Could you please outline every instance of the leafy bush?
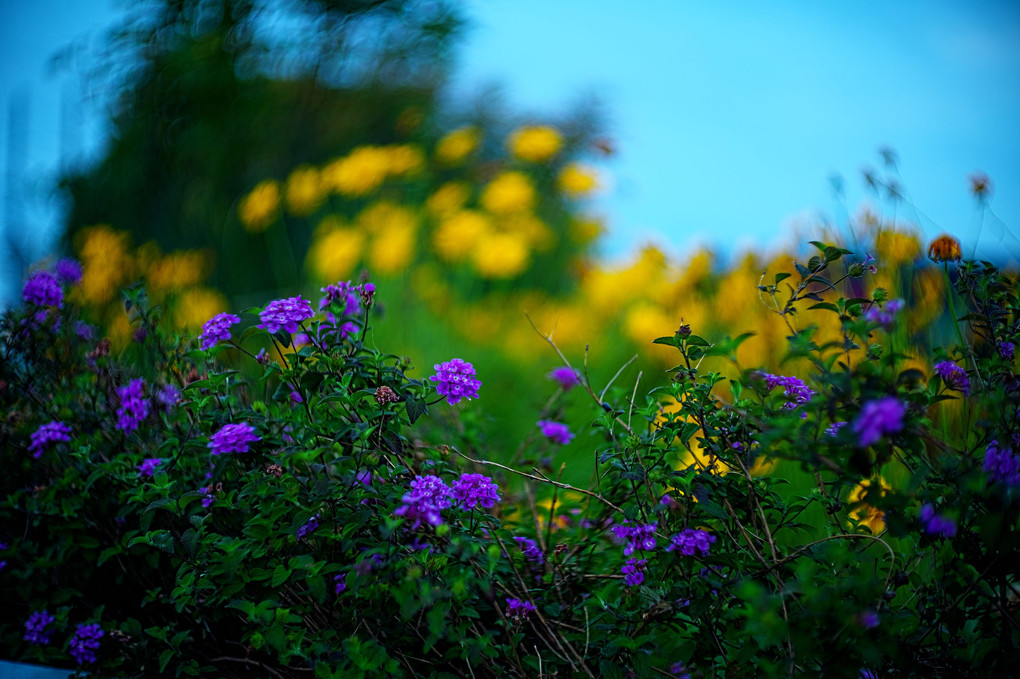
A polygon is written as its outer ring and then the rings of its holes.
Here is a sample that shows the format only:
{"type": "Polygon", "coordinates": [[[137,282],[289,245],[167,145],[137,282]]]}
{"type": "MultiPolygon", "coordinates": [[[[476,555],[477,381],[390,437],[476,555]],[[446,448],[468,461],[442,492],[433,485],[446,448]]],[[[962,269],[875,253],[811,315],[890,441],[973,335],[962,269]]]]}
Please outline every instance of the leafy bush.
{"type": "Polygon", "coordinates": [[[119,360],[79,320],[55,275],[39,271],[26,284],[24,310],[3,316],[0,443],[4,451],[0,585],[9,604],[0,616],[0,653],[118,676],[607,676],[1012,676],[1017,659],[1019,433],[1014,348],[1020,337],[1016,282],[987,262],[955,263],[953,248],[932,249],[953,289],[947,301],[967,305],[957,345],[936,351],[933,375],[914,368],[893,335],[899,304],[879,288],[866,297],[840,292],[859,288],[868,267],[846,250],[817,242],[819,254],[759,290],[790,330],[787,360],[807,379],[746,368],[731,380],[701,367],[705,357],[733,357],[746,336],[711,344],[688,325],[655,341],[679,354],[668,384],[638,400],[635,389],[594,388],[586,368],[559,370],[527,455],[555,457],[556,447],[576,436],[591,444],[591,484],[583,488],[560,482],[540,468],[516,469],[506,441],[488,441],[476,409],[516,394],[491,394],[469,363],[437,355],[435,376],[413,379],[408,360],[373,348],[369,331],[375,289],[370,283],[328,285],[317,308],[298,296],[208,321],[200,339],[166,335],[142,289],[127,292],[136,346],[119,360]],[[565,401],[590,398],[591,427],[564,422],[565,401]],[[219,363],[224,351],[263,366],[254,381],[219,363]],[[835,314],[841,337],[821,340],[812,319],[835,314]]]}

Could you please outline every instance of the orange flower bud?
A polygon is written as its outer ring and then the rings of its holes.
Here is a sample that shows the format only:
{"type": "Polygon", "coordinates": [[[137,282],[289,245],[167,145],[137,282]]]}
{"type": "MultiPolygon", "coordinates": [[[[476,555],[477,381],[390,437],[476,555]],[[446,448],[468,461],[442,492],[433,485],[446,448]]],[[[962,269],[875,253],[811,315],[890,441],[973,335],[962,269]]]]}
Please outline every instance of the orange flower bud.
{"type": "Polygon", "coordinates": [[[928,251],[929,258],[936,262],[959,261],[962,257],[962,253],[960,244],[958,240],[947,234],[943,234],[934,240],[930,245],[928,251]]]}

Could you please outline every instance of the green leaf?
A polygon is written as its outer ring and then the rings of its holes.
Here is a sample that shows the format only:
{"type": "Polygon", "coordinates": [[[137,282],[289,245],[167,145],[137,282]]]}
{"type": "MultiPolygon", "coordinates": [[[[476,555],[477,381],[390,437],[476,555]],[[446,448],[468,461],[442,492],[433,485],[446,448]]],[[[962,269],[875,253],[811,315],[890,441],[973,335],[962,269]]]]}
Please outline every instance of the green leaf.
{"type": "Polygon", "coordinates": [[[413,424],[423,415],[427,414],[428,410],[426,403],[416,398],[408,396],[405,402],[405,407],[410,423],[413,424]]]}
{"type": "Polygon", "coordinates": [[[676,336],[669,336],[667,337],[661,337],[657,338],[652,341],[653,344],[658,344],[676,347],[679,348],[680,344],[680,339],[676,336]]]}
{"type": "Polygon", "coordinates": [[[278,564],[274,570],[271,582],[271,586],[275,588],[284,583],[290,576],[292,571],[282,564],[278,564]]]}

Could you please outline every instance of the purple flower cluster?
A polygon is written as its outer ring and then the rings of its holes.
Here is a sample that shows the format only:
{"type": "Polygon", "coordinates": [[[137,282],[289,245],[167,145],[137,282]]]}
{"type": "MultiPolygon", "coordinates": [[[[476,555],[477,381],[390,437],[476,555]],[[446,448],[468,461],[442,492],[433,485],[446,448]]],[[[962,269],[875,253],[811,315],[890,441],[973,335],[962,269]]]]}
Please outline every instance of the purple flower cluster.
{"type": "Polygon", "coordinates": [[[207,350],[215,346],[218,341],[227,341],[231,340],[230,326],[240,323],[241,319],[237,315],[226,313],[219,313],[204,323],[202,327],[202,333],[200,337],[202,350],[207,350]]]}
{"type": "Polygon", "coordinates": [[[251,444],[261,440],[252,426],[246,423],[227,424],[211,435],[208,445],[214,455],[230,453],[248,453],[251,444]]]}
{"type": "Polygon", "coordinates": [[[428,379],[435,382],[437,391],[440,396],[445,396],[448,404],[455,405],[463,398],[471,399],[478,398],[478,390],[482,383],[475,378],[475,370],[472,364],[464,361],[458,357],[449,361],[434,365],[436,373],[428,379]]]}
{"type": "Polygon", "coordinates": [[[898,299],[894,299],[887,302],[884,309],[880,308],[877,304],[872,304],[864,314],[864,319],[869,322],[877,324],[887,330],[891,328],[894,323],[896,314],[903,308],[904,304],[903,300],[898,299]]]}
{"type": "Polygon", "coordinates": [[[858,624],[867,629],[872,629],[878,626],[880,621],[878,614],[874,611],[869,609],[861,612],[857,617],[858,624]]]}
{"type": "Polygon", "coordinates": [[[432,475],[418,476],[411,482],[411,488],[402,498],[402,504],[394,513],[399,516],[404,516],[412,522],[412,529],[416,529],[424,522],[436,527],[442,523],[441,511],[451,506],[452,491],[439,477],[432,475]]]}
{"type": "Polygon", "coordinates": [[[669,672],[677,679],[691,679],[690,674],[686,670],[686,668],[683,662],[675,662],[670,668],[669,672]]]}
{"type": "Polygon", "coordinates": [[[1020,457],[1013,453],[1012,448],[1000,447],[997,440],[992,440],[987,446],[983,469],[988,474],[990,481],[1010,486],[1020,486],[1020,457]]]}
{"type": "Polygon", "coordinates": [[[848,423],[846,422],[838,421],[832,423],[825,431],[826,435],[830,437],[837,437],[839,430],[846,426],[848,423]]]}
{"type": "Polygon", "coordinates": [[[636,550],[654,550],[656,546],[656,542],[654,534],[658,527],[657,522],[641,525],[628,525],[629,521],[624,521],[624,523],[613,527],[613,532],[618,540],[627,542],[624,549],[624,555],[629,556],[636,550]]]}
{"type": "Polygon", "coordinates": [[[70,258],[65,258],[58,261],[54,268],[56,274],[65,284],[74,285],[81,281],[83,273],[81,265],[78,261],[70,258]]]}
{"type": "Polygon", "coordinates": [[[172,408],[177,405],[181,397],[181,392],[175,385],[169,384],[165,384],[155,394],[156,400],[168,411],[172,408]]]}
{"type": "Polygon", "coordinates": [[[99,623],[79,625],[70,641],[70,654],[79,664],[96,663],[95,651],[100,647],[100,639],[105,635],[99,623]]]}
{"type": "Polygon", "coordinates": [[[628,586],[633,587],[639,586],[644,580],[644,570],[647,564],[647,559],[630,558],[621,569],[624,576],[624,581],[628,586]]]}
{"type": "Polygon", "coordinates": [[[297,332],[300,323],[313,317],[315,313],[310,303],[299,295],[294,297],[271,301],[260,314],[261,323],[258,327],[270,333],[276,333],[282,329],[290,333],[297,332]]]}
{"type": "Polygon", "coordinates": [[[317,514],[308,519],[306,523],[297,529],[296,535],[299,540],[303,540],[318,529],[320,516],[317,514]]]}
{"type": "Polygon", "coordinates": [[[703,556],[707,554],[711,544],[716,541],[716,537],[701,529],[686,529],[672,537],[670,541],[670,545],[666,547],[666,552],[671,552],[678,549],[682,555],[693,556],[699,552],[703,556]]]}
{"type": "Polygon", "coordinates": [[[45,629],[56,620],[45,610],[32,613],[25,624],[26,632],[23,638],[28,642],[40,646],[49,644],[52,631],[45,629]]]}
{"type": "Polygon", "coordinates": [[[553,442],[562,445],[569,444],[575,435],[570,432],[568,426],[565,424],[549,420],[540,420],[537,424],[543,435],[553,442]]]}
{"type": "Polygon", "coordinates": [[[498,487],[490,478],[480,474],[472,473],[463,475],[452,484],[452,495],[461,509],[470,510],[477,506],[490,509],[495,503],[501,501],[498,492],[498,487]]]}
{"type": "MultiPolygon", "coordinates": [[[[364,286],[355,285],[348,281],[334,283],[320,289],[326,295],[320,299],[319,309],[327,309],[332,307],[343,315],[353,316],[359,314],[361,308],[362,292],[364,286]]],[[[371,286],[374,293],[374,285],[366,284],[371,286]]]]}
{"type": "Polygon", "coordinates": [[[59,421],[54,420],[46,424],[41,425],[31,436],[31,442],[28,450],[33,454],[33,458],[39,458],[45,450],[55,443],[70,441],[71,428],[67,425],[59,421]]]}
{"type": "Polygon", "coordinates": [[[143,461],[137,468],[139,472],[139,477],[147,477],[151,478],[154,474],[155,470],[162,464],[163,460],[160,458],[148,458],[143,461]]]}
{"type": "Polygon", "coordinates": [[[508,617],[519,621],[528,617],[529,613],[536,611],[536,607],[529,601],[524,601],[514,598],[506,598],[507,606],[507,613],[508,617]]]}
{"type": "MultiPolygon", "coordinates": [[[[0,552],[5,551],[9,548],[7,543],[0,542],[0,552]]],[[[7,564],[7,560],[0,560],[0,571],[2,571],[7,564]]]]}
{"type": "Polygon", "coordinates": [[[532,539],[524,537],[514,536],[513,540],[517,542],[527,561],[536,564],[540,564],[544,563],[544,555],[536,542],[532,539]]]}
{"type": "Polygon", "coordinates": [[[561,366],[554,369],[547,374],[547,378],[557,383],[563,391],[568,391],[572,388],[580,383],[580,379],[576,373],[570,368],[566,366],[561,366]]]}
{"type": "Polygon", "coordinates": [[[923,526],[925,533],[935,536],[941,536],[947,538],[952,538],[957,533],[957,527],[954,520],[943,515],[937,514],[931,504],[923,505],[919,514],[919,519],[923,526]]]}
{"type": "Polygon", "coordinates": [[[28,279],[23,288],[22,297],[25,302],[39,306],[47,306],[61,308],[63,304],[63,293],[60,283],[55,275],[47,271],[35,271],[28,279]]]}
{"type": "Polygon", "coordinates": [[[934,370],[948,388],[962,392],[964,396],[968,396],[970,392],[970,386],[969,379],[965,370],[953,362],[949,361],[944,361],[934,365],[934,370]]]}
{"type": "Polygon", "coordinates": [[[117,393],[120,400],[120,404],[116,412],[118,419],[116,427],[126,433],[134,431],[149,414],[150,405],[144,396],[144,387],[145,383],[143,378],[138,378],[133,380],[127,385],[118,388],[117,393]]]}
{"type": "Polygon", "coordinates": [[[212,493],[213,487],[211,486],[205,486],[199,489],[202,494],[202,500],[201,500],[203,508],[207,508],[212,505],[216,498],[212,493]]]}
{"type": "Polygon", "coordinates": [[[853,426],[855,432],[858,436],[860,446],[865,447],[877,442],[883,435],[899,432],[903,427],[903,419],[907,409],[897,398],[890,396],[866,402],[853,426]]]}
{"type": "Polygon", "coordinates": [[[769,373],[761,372],[760,376],[764,379],[767,390],[771,392],[775,387],[780,386],[784,387],[784,393],[788,400],[784,407],[791,410],[808,402],[815,392],[807,386],[805,382],[798,378],[791,376],[774,375],[769,373]]]}
{"type": "Polygon", "coordinates": [[[860,668],[858,675],[858,679],[879,679],[878,675],[870,669],[864,668],[860,668]]]}
{"type": "Polygon", "coordinates": [[[998,351],[1001,357],[1007,360],[1013,360],[1015,352],[1015,347],[1014,343],[1007,341],[1001,341],[997,343],[998,351]]]}

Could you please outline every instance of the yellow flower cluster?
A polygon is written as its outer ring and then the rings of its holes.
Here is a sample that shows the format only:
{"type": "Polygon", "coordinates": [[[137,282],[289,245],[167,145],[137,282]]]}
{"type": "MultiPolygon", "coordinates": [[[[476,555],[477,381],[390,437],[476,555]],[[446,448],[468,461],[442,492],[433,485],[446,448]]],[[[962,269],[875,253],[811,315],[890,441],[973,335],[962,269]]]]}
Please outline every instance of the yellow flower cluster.
{"type": "Polygon", "coordinates": [[[280,203],[280,186],[275,180],[263,180],[240,202],[239,213],[241,221],[246,230],[252,233],[262,232],[274,222],[278,214],[280,203]]]}
{"type": "Polygon", "coordinates": [[[519,159],[534,162],[545,162],[558,154],[563,147],[563,139],[558,130],[550,126],[537,125],[520,127],[512,133],[507,140],[507,146],[513,156],[519,159]]]}
{"type": "Polygon", "coordinates": [[[440,139],[435,148],[434,153],[438,162],[447,165],[455,165],[462,162],[479,147],[481,139],[481,132],[476,126],[465,126],[452,131],[440,139]]]}

